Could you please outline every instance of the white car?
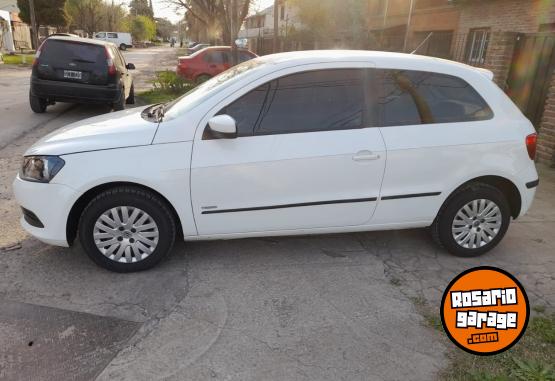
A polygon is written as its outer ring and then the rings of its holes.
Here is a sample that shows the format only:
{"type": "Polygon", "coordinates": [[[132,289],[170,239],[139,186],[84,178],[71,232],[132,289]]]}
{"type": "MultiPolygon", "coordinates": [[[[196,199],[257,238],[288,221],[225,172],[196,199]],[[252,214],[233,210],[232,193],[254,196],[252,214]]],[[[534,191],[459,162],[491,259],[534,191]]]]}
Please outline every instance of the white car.
{"type": "Polygon", "coordinates": [[[99,32],[95,34],[94,39],[110,42],[114,43],[120,50],[125,50],[133,46],[132,41],[132,37],[130,33],[122,32],[99,32]]]}
{"type": "Polygon", "coordinates": [[[30,234],[47,243],[68,247],[78,235],[86,252],[98,264],[111,270],[124,272],[148,269],[160,261],[170,250],[177,236],[197,240],[431,227],[433,237],[451,253],[462,256],[477,256],[495,247],[506,233],[510,220],[523,215],[530,208],[539,179],[534,165],[536,134],[533,126],[495,84],[489,71],[435,58],[393,53],[352,51],[312,51],[276,54],[247,61],[210,80],[171,103],[103,115],[71,124],[43,138],[26,152],[22,168],[14,183],[15,196],[23,209],[22,225],[30,234]]]}

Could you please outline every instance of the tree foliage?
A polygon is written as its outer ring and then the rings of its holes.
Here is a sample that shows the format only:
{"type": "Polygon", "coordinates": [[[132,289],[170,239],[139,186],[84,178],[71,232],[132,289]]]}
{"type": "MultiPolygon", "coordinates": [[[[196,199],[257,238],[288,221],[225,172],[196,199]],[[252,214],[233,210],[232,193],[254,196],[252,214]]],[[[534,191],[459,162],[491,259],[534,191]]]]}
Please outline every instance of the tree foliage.
{"type": "MultiPolygon", "coordinates": [[[[65,0],[35,0],[34,2],[36,22],[38,26],[44,25],[61,26],[66,24],[65,14],[63,10],[64,6],[65,0]]],[[[17,0],[17,5],[20,11],[19,16],[26,24],[31,24],[29,4],[29,0],[17,0]]]]}
{"type": "Polygon", "coordinates": [[[70,32],[80,28],[89,34],[103,30],[112,31],[121,31],[122,27],[122,21],[125,16],[125,11],[121,5],[113,3],[109,4],[102,0],[66,0],[64,10],[70,32]]]}
{"type": "Polygon", "coordinates": [[[129,24],[129,28],[134,40],[137,41],[145,41],[154,39],[156,35],[156,25],[152,19],[146,16],[130,16],[129,24]]]}
{"type": "Polygon", "coordinates": [[[151,6],[147,0],[131,0],[129,5],[130,13],[131,16],[146,16],[152,19],[154,15],[153,16],[153,11],[151,6]]]}
{"type": "MultiPolygon", "coordinates": [[[[186,17],[190,34],[202,35],[204,31],[208,31],[208,39],[215,40],[222,39],[224,44],[229,45],[236,36],[232,36],[232,32],[231,28],[232,22],[232,6],[233,2],[230,0],[165,0],[166,3],[186,10],[186,17]]],[[[242,24],[248,13],[252,0],[237,0],[238,9],[237,10],[237,17],[234,21],[238,27],[242,24]]]]}
{"type": "Polygon", "coordinates": [[[155,18],[154,20],[156,24],[156,35],[166,40],[170,38],[175,30],[176,30],[176,26],[171,23],[172,22],[165,18],[155,18]]]}

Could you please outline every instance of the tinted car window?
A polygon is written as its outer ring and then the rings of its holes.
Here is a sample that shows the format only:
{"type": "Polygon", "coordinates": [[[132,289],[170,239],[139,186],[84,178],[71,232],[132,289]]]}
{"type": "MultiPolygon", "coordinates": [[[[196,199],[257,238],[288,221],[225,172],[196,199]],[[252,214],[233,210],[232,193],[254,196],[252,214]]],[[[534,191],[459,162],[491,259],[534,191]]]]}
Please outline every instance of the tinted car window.
{"type": "Polygon", "coordinates": [[[493,115],[492,111],[482,97],[465,81],[457,77],[443,74],[420,71],[386,70],[378,70],[377,76],[381,83],[381,89],[378,99],[378,106],[382,125],[387,126],[438,123],[466,122],[490,119],[493,115]]]}
{"type": "Polygon", "coordinates": [[[259,135],[349,129],[359,128],[363,126],[364,93],[363,89],[364,79],[364,71],[360,69],[336,69],[332,70],[320,70],[300,73],[287,76],[272,81],[268,96],[268,100],[265,105],[255,134],[259,135]]]}
{"type": "Polygon", "coordinates": [[[118,33],[107,33],[107,37],[110,38],[116,38],[118,37],[117,34],[118,33]]]}
{"type": "Polygon", "coordinates": [[[40,58],[40,62],[65,62],[75,60],[92,63],[99,63],[106,64],[106,59],[105,48],[99,45],[71,42],[58,40],[48,39],[45,46],[41,53],[40,58]]]}
{"type": "Polygon", "coordinates": [[[258,119],[269,88],[269,84],[266,84],[251,91],[224,108],[217,114],[226,114],[231,116],[235,119],[237,126],[237,136],[252,136],[254,128],[258,119]]]}

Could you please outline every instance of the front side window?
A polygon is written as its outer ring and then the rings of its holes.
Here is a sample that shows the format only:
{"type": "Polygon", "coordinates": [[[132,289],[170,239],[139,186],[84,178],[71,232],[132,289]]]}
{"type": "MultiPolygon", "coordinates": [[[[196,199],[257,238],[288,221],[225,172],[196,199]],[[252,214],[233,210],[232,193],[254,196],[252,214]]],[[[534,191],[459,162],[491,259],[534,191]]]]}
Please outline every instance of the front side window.
{"type": "Polygon", "coordinates": [[[255,129],[255,135],[261,135],[350,129],[363,128],[364,91],[364,69],[334,69],[332,70],[318,70],[289,75],[275,80],[271,82],[267,98],[257,125],[255,129]]]}
{"type": "Polygon", "coordinates": [[[377,70],[378,81],[381,82],[381,89],[377,101],[382,126],[392,126],[437,123],[447,123],[477,121],[491,119],[493,115],[492,111],[483,98],[465,81],[458,77],[436,73],[420,71],[394,70],[377,70]]]}
{"type": "Polygon", "coordinates": [[[106,34],[103,32],[99,33],[97,33],[96,36],[96,38],[105,38],[106,34]]]}
{"type": "Polygon", "coordinates": [[[262,107],[265,103],[269,87],[269,84],[265,84],[249,92],[221,110],[217,115],[225,114],[229,115],[235,119],[237,128],[237,137],[248,136],[252,136],[254,131],[255,126],[260,116],[262,107]]]}

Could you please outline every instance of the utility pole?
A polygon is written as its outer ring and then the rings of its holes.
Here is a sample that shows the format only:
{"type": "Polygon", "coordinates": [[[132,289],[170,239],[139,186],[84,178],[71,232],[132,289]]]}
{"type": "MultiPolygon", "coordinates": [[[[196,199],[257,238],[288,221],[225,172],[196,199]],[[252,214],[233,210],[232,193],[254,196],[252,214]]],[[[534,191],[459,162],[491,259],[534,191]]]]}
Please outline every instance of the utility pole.
{"type": "Polygon", "coordinates": [[[238,51],[236,43],[238,36],[238,19],[237,4],[237,0],[232,0],[231,19],[231,42],[232,64],[233,66],[237,65],[239,61],[238,58],[238,51]]]}
{"type": "Polygon", "coordinates": [[[404,41],[403,52],[406,52],[407,50],[409,34],[411,22],[412,14],[413,12],[414,0],[410,0],[410,4],[408,16],[404,41]]]}
{"type": "Polygon", "coordinates": [[[35,13],[34,0],[29,0],[29,5],[31,22],[32,32],[32,39],[35,46],[35,50],[38,50],[39,46],[38,39],[38,30],[37,26],[35,13]]]}
{"type": "Polygon", "coordinates": [[[279,18],[279,0],[274,0],[274,20],[273,43],[273,52],[276,53],[278,52],[278,42],[279,22],[278,24],[279,18]]]}

